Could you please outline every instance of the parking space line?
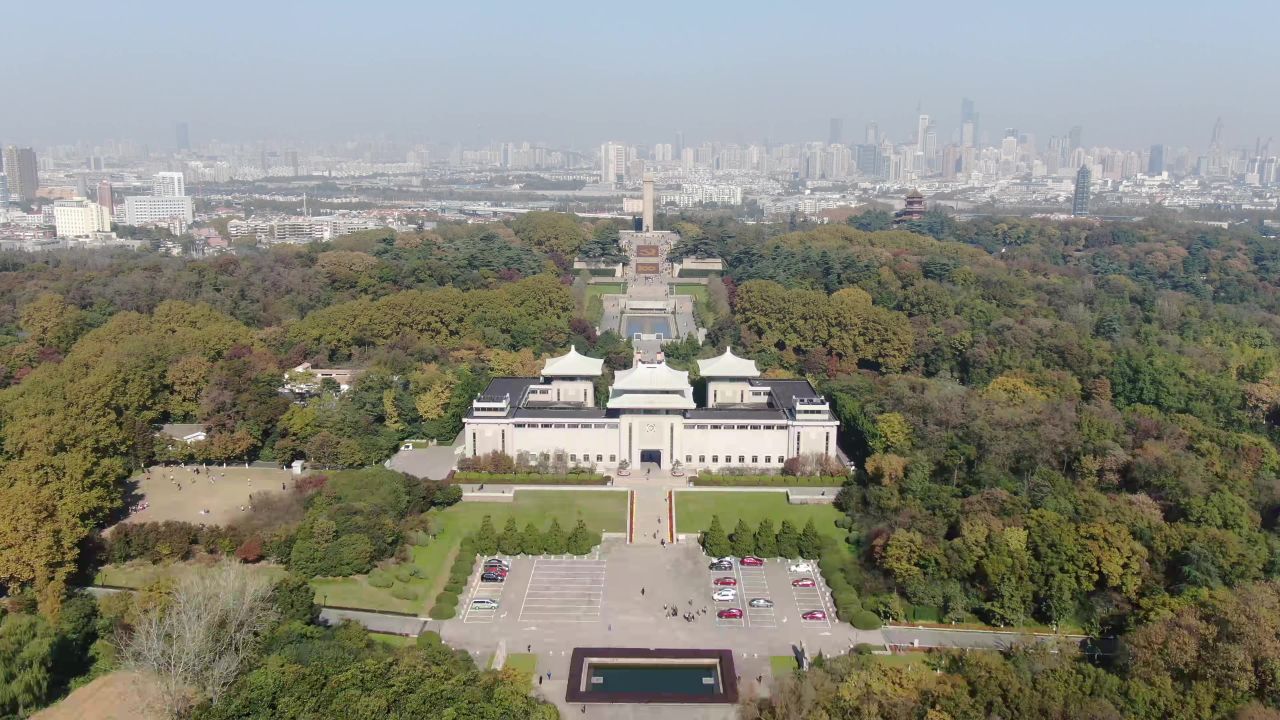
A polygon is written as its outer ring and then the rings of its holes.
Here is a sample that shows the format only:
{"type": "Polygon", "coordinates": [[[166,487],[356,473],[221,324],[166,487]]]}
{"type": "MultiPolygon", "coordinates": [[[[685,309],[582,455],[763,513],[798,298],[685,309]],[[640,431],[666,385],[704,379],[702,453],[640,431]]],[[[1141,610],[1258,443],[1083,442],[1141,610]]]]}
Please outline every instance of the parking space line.
{"type": "Polygon", "coordinates": [[[806,572],[793,572],[788,561],[788,576],[791,581],[803,577],[812,578],[815,582],[815,586],[811,588],[798,587],[792,584],[793,596],[800,614],[813,610],[822,610],[825,616],[825,620],[806,620],[801,617],[800,621],[804,627],[831,627],[831,612],[826,601],[827,589],[821,575],[810,562],[811,570],[806,572]]]}
{"type": "MultiPolygon", "coordinates": [[[[501,583],[485,583],[480,580],[484,570],[483,562],[477,561],[477,568],[471,578],[471,592],[467,598],[467,602],[462,619],[464,623],[491,623],[501,605],[501,597],[505,588],[505,581],[501,583]],[[492,599],[499,603],[499,608],[472,608],[472,602],[477,599],[492,599]]],[[[511,559],[505,556],[496,556],[510,565],[511,559]]]]}
{"type": "Polygon", "coordinates": [[[530,579],[525,591],[518,620],[522,622],[599,622],[606,581],[607,562],[599,558],[598,551],[585,558],[570,556],[552,556],[535,558],[530,579]]]}

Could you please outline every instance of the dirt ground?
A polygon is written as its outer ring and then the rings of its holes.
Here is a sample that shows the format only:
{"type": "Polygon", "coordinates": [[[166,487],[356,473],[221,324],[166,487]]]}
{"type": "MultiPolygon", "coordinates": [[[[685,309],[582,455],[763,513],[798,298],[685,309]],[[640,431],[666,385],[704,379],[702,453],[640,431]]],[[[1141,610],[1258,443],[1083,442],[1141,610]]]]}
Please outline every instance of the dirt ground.
{"type": "Polygon", "coordinates": [[[206,469],[195,466],[153,467],[144,474],[133,478],[137,496],[149,506],[131,513],[125,522],[177,520],[198,523],[225,525],[239,517],[252,503],[252,497],[273,492],[277,493],[292,486],[293,478],[289,470],[228,465],[224,467],[211,465],[206,469]]]}
{"type": "Polygon", "coordinates": [[[32,720],[160,720],[162,716],[147,709],[148,703],[147,698],[154,694],[154,689],[137,674],[124,672],[113,672],[97,679],[78,689],[56,704],[32,716],[32,720]]]}

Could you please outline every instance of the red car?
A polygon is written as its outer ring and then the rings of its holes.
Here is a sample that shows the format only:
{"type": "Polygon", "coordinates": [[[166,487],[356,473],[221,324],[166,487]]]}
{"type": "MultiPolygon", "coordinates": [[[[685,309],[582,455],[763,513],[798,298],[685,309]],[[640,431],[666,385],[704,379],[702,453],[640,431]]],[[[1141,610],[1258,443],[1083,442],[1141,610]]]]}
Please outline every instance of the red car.
{"type": "Polygon", "coordinates": [[[824,611],[818,610],[813,610],[802,613],[802,620],[817,621],[824,621],[827,619],[827,615],[824,611]]]}
{"type": "Polygon", "coordinates": [[[792,581],[792,586],[795,587],[811,588],[816,587],[816,583],[813,578],[805,577],[801,577],[792,581]]]}
{"type": "Polygon", "coordinates": [[[484,573],[491,573],[499,575],[505,578],[508,574],[508,570],[504,568],[496,566],[486,566],[483,570],[484,573]]]}
{"type": "Polygon", "coordinates": [[[765,562],[762,558],[751,556],[746,556],[740,559],[740,563],[742,566],[757,567],[763,566],[765,562]]]}
{"type": "Polygon", "coordinates": [[[723,619],[739,619],[743,617],[743,610],[738,608],[729,608],[718,611],[717,617],[723,619]]]}
{"type": "Polygon", "coordinates": [[[730,587],[737,586],[737,580],[732,577],[718,577],[713,580],[713,585],[718,586],[726,586],[730,587]]]}

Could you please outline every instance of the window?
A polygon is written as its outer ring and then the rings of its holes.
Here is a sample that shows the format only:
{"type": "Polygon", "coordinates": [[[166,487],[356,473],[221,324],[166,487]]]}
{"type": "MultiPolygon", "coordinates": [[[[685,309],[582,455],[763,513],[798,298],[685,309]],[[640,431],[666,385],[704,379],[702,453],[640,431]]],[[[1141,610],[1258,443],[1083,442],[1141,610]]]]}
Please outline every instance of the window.
{"type": "Polygon", "coordinates": [[[771,456],[765,456],[764,460],[765,464],[771,464],[772,461],[771,456]]]}
{"type": "Polygon", "coordinates": [[[611,462],[615,462],[616,460],[616,455],[610,453],[609,457],[609,461],[611,462]]]}
{"type": "Polygon", "coordinates": [[[603,455],[601,454],[597,454],[596,457],[596,462],[602,462],[603,460],[603,455]]]}
{"type": "Polygon", "coordinates": [[[706,456],[704,455],[699,455],[698,458],[698,462],[701,463],[705,463],[706,461],[706,456]]]}
{"type": "Polygon", "coordinates": [[[692,462],[692,455],[686,455],[685,462],[688,463],[692,462]]]}
{"type": "Polygon", "coordinates": [[[759,461],[758,456],[751,456],[751,462],[753,465],[758,464],[759,461]]]}
{"type": "Polygon", "coordinates": [[[712,455],[711,458],[711,462],[717,464],[719,463],[719,456],[717,455],[712,455]]]}
{"type": "Polygon", "coordinates": [[[738,456],[738,463],[741,464],[745,464],[745,456],[738,456]]]}
{"type": "Polygon", "coordinates": [[[577,455],[575,454],[570,454],[569,457],[570,461],[576,462],[577,460],[577,455]]]}
{"type": "Polygon", "coordinates": [[[750,428],[752,430],[758,430],[762,429],[762,425],[751,425],[750,428]]]}

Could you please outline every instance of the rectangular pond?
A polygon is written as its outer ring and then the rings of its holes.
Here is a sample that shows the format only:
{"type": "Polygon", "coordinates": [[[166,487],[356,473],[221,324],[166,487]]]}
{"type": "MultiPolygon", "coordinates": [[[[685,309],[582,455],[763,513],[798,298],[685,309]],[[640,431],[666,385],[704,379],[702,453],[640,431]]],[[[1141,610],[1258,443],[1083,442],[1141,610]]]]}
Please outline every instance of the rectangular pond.
{"type": "Polygon", "coordinates": [[[640,703],[675,704],[736,703],[739,696],[732,652],[728,650],[699,649],[605,648],[575,648],[571,659],[566,701],[572,703],[640,703]]]}
{"type": "Polygon", "coordinates": [[[632,339],[636,334],[649,335],[659,335],[664,339],[674,338],[673,321],[671,315],[642,315],[628,314],[622,316],[623,336],[632,339]]]}

